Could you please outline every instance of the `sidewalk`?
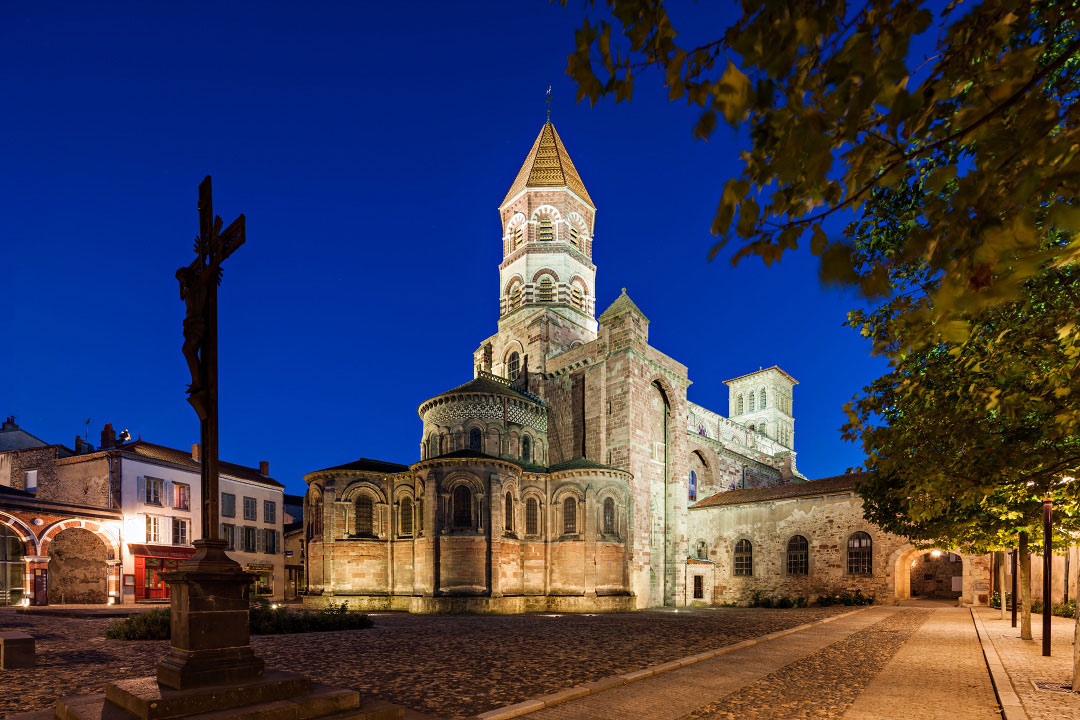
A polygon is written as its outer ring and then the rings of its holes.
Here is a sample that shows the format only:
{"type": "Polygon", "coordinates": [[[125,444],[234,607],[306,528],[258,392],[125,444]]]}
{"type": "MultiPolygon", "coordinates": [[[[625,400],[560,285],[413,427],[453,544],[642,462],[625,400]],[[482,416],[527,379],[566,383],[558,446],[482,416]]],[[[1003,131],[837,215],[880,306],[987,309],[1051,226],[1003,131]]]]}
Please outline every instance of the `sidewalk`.
{"type": "Polygon", "coordinates": [[[874,607],[863,612],[632,683],[526,714],[527,720],[623,720],[640,717],[655,720],[699,719],[706,720],[761,718],[846,718],[850,720],[892,720],[900,712],[923,718],[963,718],[973,720],[997,720],[1001,715],[970,614],[967,609],[874,607]]]}
{"type": "Polygon", "coordinates": [[[1052,621],[1051,657],[1042,657],[1042,616],[1032,616],[1032,640],[1021,640],[1019,627],[1012,629],[1010,619],[1002,621],[998,610],[986,608],[975,608],[976,613],[993,651],[997,656],[1008,678],[1012,690],[1019,699],[1022,707],[1021,712],[1006,712],[1007,720],[1024,720],[1025,715],[1031,720],[1057,720],[1061,718],[1080,717],[1080,693],[1057,692],[1035,688],[1035,682],[1071,683],[1072,668],[1074,619],[1054,617],[1052,621]]]}

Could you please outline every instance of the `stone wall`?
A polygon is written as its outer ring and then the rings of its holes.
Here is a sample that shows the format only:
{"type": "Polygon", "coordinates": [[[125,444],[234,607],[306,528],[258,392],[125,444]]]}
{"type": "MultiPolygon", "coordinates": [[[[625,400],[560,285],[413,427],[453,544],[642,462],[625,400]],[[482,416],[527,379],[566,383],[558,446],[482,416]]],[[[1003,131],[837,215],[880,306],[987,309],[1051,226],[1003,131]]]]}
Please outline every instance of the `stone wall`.
{"type": "MultiPolygon", "coordinates": [[[[58,460],[55,465],[56,477],[56,485],[47,489],[50,494],[48,498],[79,505],[97,507],[112,507],[117,506],[113,499],[118,497],[120,477],[110,478],[109,461],[105,454],[100,454],[98,458],[92,459],[80,456],[58,460]]],[[[39,489],[39,497],[45,497],[42,493],[45,489],[39,489]]]]}
{"type": "Polygon", "coordinates": [[[105,545],[92,531],[76,528],[61,530],[49,544],[49,570],[48,599],[51,604],[64,603],[105,603],[107,596],[107,550],[105,545]]]}
{"type": "Polygon", "coordinates": [[[918,556],[910,570],[910,594],[914,597],[954,599],[961,597],[962,589],[953,590],[953,577],[962,578],[963,566],[961,556],[951,553],[942,553],[935,557],[931,551],[918,556]]]}

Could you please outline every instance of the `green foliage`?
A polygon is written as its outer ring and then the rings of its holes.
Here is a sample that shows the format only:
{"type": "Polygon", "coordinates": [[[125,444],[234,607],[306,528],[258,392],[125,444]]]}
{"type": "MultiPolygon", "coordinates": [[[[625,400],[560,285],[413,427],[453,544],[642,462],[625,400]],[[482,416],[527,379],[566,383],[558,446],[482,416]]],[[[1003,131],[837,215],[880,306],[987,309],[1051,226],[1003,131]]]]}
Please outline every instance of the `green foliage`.
{"type": "MultiPolygon", "coordinates": [[[[731,23],[698,45],[686,46],[677,27],[683,7],[669,9],[664,0],[586,0],[587,16],[577,34],[566,72],[578,83],[578,99],[631,100],[638,77],[652,70],[668,89],[669,100],[683,99],[701,112],[694,136],[708,139],[721,119],[745,130],[752,146],[743,156],[743,174],[725,183],[711,230],[721,239],[713,252],[733,238],[741,243],[733,261],[755,255],[772,264],[808,237],[825,281],[857,286],[867,298],[895,297],[887,279],[897,269],[916,262],[935,283],[925,288],[928,303],[912,302],[912,331],[903,338],[911,348],[964,339],[970,314],[1016,299],[1023,282],[1044,269],[1080,260],[1080,210],[1071,204],[1080,188],[1080,169],[1075,149],[1080,143],[1080,41],[1076,0],[990,0],[949,4],[936,16],[918,0],[821,1],[749,0],[738,5],[731,23]],[[900,196],[912,189],[922,192],[919,203],[912,206],[890,252],[868,260],[854,241],[855,232],[880,218],[864,210],[876,192],[900,196]],[[828,237],[820,223],[838,210],[863,214],[841,237],[828,237]],[[930,58],[914,56],[912,40],[922,35],[937,41],[930,58]],[[1062,243],[1043,242],[1052,229],[1064,234],[1062,243]]],[[[1075,338],[1077,325],[1067,322],[1053,329],[1075,338]]]]}
{"type": "MultiPolygon", "coordinates": [[[[1001,608],[1001,597],[999,592],[994,592],[989,604],[993,608],[1001,608]]],[[[1012,594],[1007,592],[1005,595],[1006,608],[1009,609],[1012,607],[1012,594]]]]}
{"type": "Polygon", "coordinates": [[[823,596],[819,596],[813,603],[815,605],[825,607],[837,605],[852,606],[873,605],[876,597],[872,595],[868,596],[863,594],[861,590],[857,590],[853,593],[846,592],[838,593],[831,593],[823,596]]]}
{"type": "Polygon", "coordinates": [[[143,612],[138,612],[128,617],[109,624],[106,628],[104,634],[107,639],[123,640],[160,640],[169,639],[171,635],[171,627],[170,610],[166,608],[158,608],[143,612]]]}
{"type": "Polygon", "coordinates": [[[756,590],[751,593],[751,598],[748,603],[748,607],[773,608],[778,608],[782,609],[803,607],[807,607],[809,603],[806,597],[798,596],[794,598],[786,596],[781,596],[776,598],[766,595],[762,590],[756,590]]]}
{"type": "MultiPolygon", "coordinates": [[[[368,615],[349,611],[347,601],[336,604],[331,601],[327,606],[317,611],[295,611],[282,606],[274,606],[262,598],[257,598],[249,608],[249,626],[251,635],[298,633],[366,629],[374,624],[368,615]]],[[[111,623],[105,630],[106,638],[124,640],[161,640],[170,638],[170,609],[161,608],[135,614],[127,618],[111,623]]]]}

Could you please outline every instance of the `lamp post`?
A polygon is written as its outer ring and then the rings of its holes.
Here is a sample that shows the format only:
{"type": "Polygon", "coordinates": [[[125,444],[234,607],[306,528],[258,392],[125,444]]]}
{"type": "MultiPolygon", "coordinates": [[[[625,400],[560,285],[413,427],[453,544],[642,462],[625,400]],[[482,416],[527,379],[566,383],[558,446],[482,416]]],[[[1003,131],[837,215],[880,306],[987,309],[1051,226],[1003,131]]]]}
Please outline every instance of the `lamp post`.
{"type": "Polygon", "coordinates": [[[1011,627],[1015,628],[1017,625],[1017,605],[1018,601],[1017,594],[1017,569],[1018,565],[1017,554],[1017,549],[1011,550],[1011,627]]]}
{"type": "Polygon", "coordinates": [[[1051,582],[1052,564],[1052,537],[1051,533],[1052,515],[1052,499],[1048,496],[1043,499],[1043,528],[1044,536],[1043,559],[1043,604],[1042,655],[1048,658],[1051,654],[1052,612],[1051,582]]]}

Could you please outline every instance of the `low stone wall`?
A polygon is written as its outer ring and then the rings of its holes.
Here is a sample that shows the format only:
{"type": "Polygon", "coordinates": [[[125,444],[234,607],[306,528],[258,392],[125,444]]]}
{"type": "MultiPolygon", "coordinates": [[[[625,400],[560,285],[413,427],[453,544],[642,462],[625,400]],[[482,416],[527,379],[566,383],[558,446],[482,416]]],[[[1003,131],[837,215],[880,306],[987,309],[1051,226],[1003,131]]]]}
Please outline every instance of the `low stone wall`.
{"type": "Polygon", "coordinates": [[[401,611],[419,614],[514,614],[544,612],[587,613],[620,612],[635,610],[635,598],[629,594],[616,595],[564,596],[551,595],[545,596],[455,597],[353,595],[311,595],[303,597],[303,607],[310,609],[319,609],[327,606],[332,602],[336,604],[347,602],[350,609],[370,612],[401,611]]]}

